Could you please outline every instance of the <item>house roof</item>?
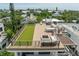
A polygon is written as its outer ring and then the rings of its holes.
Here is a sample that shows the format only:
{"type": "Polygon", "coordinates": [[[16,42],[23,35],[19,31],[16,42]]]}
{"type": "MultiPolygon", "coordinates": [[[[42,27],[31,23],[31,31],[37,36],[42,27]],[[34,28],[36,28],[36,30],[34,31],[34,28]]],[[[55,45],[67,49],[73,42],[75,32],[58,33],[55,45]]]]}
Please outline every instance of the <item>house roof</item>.
{"type": "Polygon", "coordinates": [[[48,19],[43,19],[43,21],[50,22],[63,22],[65,21],[54,18],[50,19],[46,18],[48,19]]]}

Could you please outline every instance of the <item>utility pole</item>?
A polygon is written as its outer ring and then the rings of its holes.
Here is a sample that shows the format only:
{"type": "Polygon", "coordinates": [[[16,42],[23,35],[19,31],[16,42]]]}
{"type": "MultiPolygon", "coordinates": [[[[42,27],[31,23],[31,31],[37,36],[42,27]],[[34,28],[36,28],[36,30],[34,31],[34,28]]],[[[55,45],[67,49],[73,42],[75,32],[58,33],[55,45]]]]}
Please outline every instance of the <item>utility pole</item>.
{"type": "Polygon", "coordinates": [[[15,4],[11,3],[9,4],[10,8],[9,6],[10,10],[10,14],[11,18],[12,28],[13,32],[16,32],[16,21],[15,16],[14,5],[15,4]]]}

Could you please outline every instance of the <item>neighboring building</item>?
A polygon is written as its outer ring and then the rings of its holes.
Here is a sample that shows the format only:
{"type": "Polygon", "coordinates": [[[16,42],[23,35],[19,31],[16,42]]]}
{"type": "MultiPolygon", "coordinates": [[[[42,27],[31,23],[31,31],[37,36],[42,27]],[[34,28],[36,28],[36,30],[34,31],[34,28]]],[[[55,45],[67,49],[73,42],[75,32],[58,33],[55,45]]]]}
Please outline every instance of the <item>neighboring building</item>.
{"type": "Polygon", "coordinates": [[[26,14],[26,13],[31,11],[27,10],[22,10],[22,13],[26,14]]]}
{"type": "Polygon", "coordinates": [[[2,19],[0,19],[0,22],[2,22],[2,19]]]}
{"type": "Polygon", "coordinates": [[[54,22],[61,23],[65,22],[63,21],[65,20],[61,20],[54,18],[50,18],[52,19],[43,19],[42,21],[48,24],[50,24],[54,22]]]}
{"type": "Polygon", "coordinates": [[[62,11],[58,10],[57,6],[56,9],[57,10],[52,11],[55,13],[53,14],[51,15],[53,16],[61,16],[60,13],[62,11]]]}
{"type": "Polygon", "coordinates": [[[32,14],[29,15],[31,16],[27,16],[22,20],[22,24],[31,22],[34,23],[32,22],[37,22],[36,17],[32,14]]]}
{"type": "Polygon", "coordinates": [[[79,24],[73,23],[65,23],[67,24],[63,24],[63,25],[67,31],[68,33],[69,35],[70,33],[69,37],[77,44],[76,53],[77,54],[79,55],[79,24]]]}
{"type": "Polygon", "coordinates": [[[34,12],[40,13],[43,12],[39,9],[33,9],[34,12]]]}
{"type": "Polygon", "coordinates": [[[61,16],[58,11],[54,11],[56,12],[51,16],[61,16]]]}
{"type": "Polygon", "coordinates": [[[7,42],[6,35],[2,34],[0,34],[0,50],[2,50],[7,46],[7,42]]]}
{"type": "Polygon", "coordinates": [[[76,20],[72,20],[73,23],[76,23],[78,21],[76,20]]]}
{"type": "Polygon", "coordinates": [[[3,18],[2,19],[1,17],[0,22],[3,22],[4,19],[7,21],[11,21],[10,17],[5,17],[3,18]]]}
{"type": "Polygon", "coordinates": [[[34,12],[41,13],[41,10],[37,10],[34,12]]]}
{"type": "Polygon", "coordinates": [[[29,23],[36,23],[37,22],[36,17],[37,16],[35,16],[31,13],[29,17],[29,23]]]}
{"type": "Polygon", "coordinates": [[[29,16],[26,16],[21,22],[21,24],[24,24],[29,22],[29,16]]]}
{"type": "Polygon", "coordinates": [[[28,16],[25,14],[20,15],[23,17],[24,17],[28,16]]]}
{"type": "Polygon", "coordinates": [[[54,11],[50,10],[48,10],[49,13],[50,11],[50,13],[54,11]]]}
{"type": "Polygon", "coordinates": [[[4,32],[4,27],[3,23],[0,23],[0,33],[4,32]]]}
{"type": "Polygon", "coordinates": [[[4,31],[4,27],[3,23],[0,23],[0,50],[4,49],[7,45],[7,42],[6,35],[4,31]]]}

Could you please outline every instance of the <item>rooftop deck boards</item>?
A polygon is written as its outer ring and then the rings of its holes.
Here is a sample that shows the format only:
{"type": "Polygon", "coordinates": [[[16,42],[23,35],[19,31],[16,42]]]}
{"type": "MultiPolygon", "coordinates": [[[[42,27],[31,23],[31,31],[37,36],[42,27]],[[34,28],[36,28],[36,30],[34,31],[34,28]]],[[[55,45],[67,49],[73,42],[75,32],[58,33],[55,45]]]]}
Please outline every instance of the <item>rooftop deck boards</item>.
{"type": "Polygon", "coordinates": [[[75,44],[72,40],[67,37],[63,35],[57,35],[60,40],[62,43],[62,44],[67,45],[75,45],[75,44]]]}

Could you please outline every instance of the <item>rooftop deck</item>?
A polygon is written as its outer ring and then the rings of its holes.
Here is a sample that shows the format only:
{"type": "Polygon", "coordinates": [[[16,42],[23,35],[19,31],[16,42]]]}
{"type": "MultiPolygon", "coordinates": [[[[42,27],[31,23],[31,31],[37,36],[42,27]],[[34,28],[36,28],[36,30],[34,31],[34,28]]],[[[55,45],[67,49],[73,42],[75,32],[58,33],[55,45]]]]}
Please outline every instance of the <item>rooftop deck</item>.
{"type": "Polygon", "coordinates": [[[63,45],[76,45],[73,41],[64,35],[57,35],[60,40],[61,41],[63,45]]]}
{"type": "Polygon", "coordinates": [[[64,45],[66,44],[67,45],[72,44],[70,45],[74,45],[73,41],[72,41],[68,38],[65,37],[61,35],[59,36],[58,34],[59,40],[60,38],[60,43],[55,46],[42,47],[41,44],[41,36],[44,35],[52,36],[52,33],[46,32],[45,29],[47,27],[51,27],[46,25],[47,24],[37,24],[36,23],[34,32],[33,36],[32,45],[28,45],[29,43],[29,41],[27,41],[25,45],[9,45],[7,48],[7,50],[14,50],[12,49],[17,50],[25,50],[23,49],[28,50],[34,50],[35,49],[40,50],[38,49],[43,50],[47,50],[45,49],[50,50],[48,49],[52,50],[50,49],[54,50],[52,49],[57,50],[55,49],[59,50],[64,49],[64,45]]]}

